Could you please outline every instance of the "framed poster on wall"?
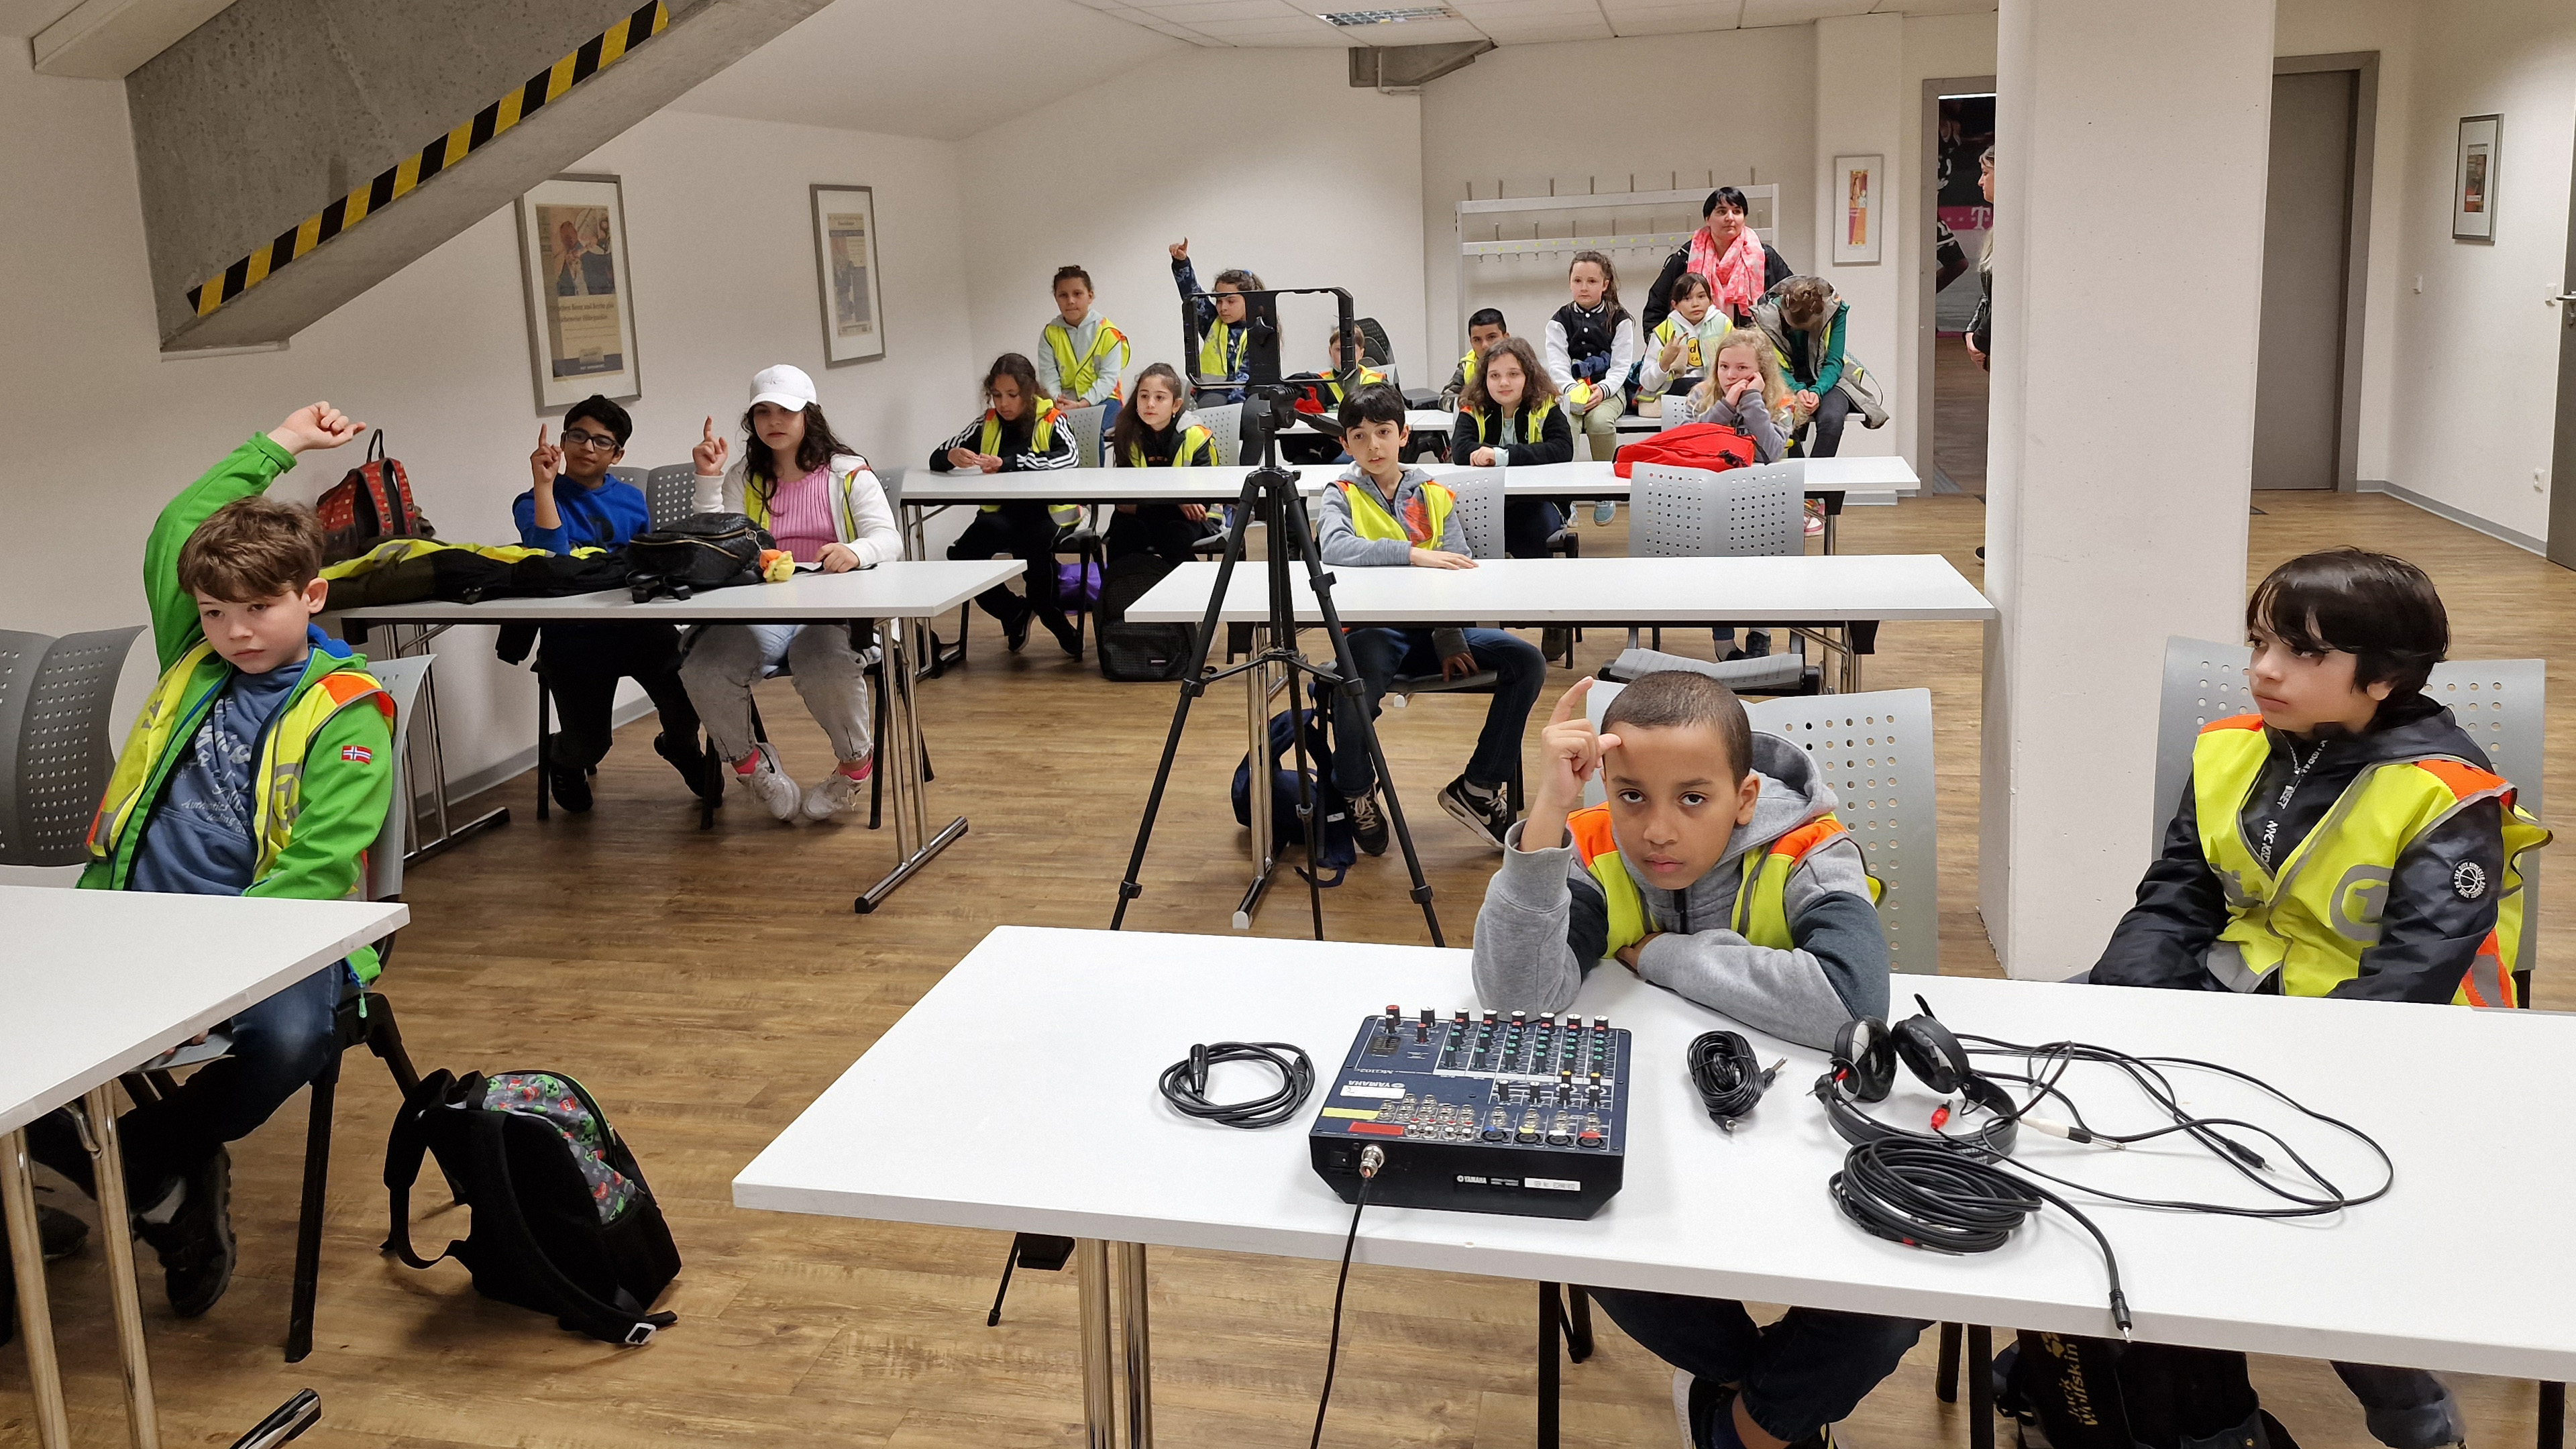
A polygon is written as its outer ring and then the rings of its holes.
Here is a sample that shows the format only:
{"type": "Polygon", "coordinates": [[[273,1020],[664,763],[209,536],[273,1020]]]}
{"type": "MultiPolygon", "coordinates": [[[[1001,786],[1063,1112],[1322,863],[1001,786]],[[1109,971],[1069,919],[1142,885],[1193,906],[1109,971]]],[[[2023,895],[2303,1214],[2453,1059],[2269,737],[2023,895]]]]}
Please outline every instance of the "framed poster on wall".
{"type": "Polygon", "coordinates": [[[878,359],[885,355],[882,297],[872,187],[815,185],[811,189],[827,367],[878,359]]]}
{"type": "Polygon", "coordinates": [[[621,400],[640,396],[640,375],[620,182],[616,176],[560,175],[539,184],[517,200],[517,216],[538,411],[557,412],[594,393],[621,400]]]}
{"type": "Polygon", "coordinates": [[[2496,186],[2500,151],[2500,114],[2466,117],[2459,120],[2451,236],[2455,239],[2493,242],[2495,235],[2496,186]]]}
{"type": "Polygon", "coordinates": [[[1877,264],[1881,259],[1881,227],[1884,205],[1884,159],[1879,155],[1837,156],[1831,194],[1838,208],[1832,243],[1832,262],[1837,265],[1877,264]]]}

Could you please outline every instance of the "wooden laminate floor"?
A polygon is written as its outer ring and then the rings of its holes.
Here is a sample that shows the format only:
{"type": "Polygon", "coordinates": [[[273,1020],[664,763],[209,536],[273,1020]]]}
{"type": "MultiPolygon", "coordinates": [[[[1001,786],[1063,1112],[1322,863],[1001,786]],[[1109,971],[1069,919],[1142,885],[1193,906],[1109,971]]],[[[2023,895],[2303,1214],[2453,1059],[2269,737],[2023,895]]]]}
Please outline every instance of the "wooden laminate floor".
{"type": "MultiPolygon", "coordinates": [[[[413,873],[414,918],[384,984],[423,1069],[564,1068],[605,1102],[652,1175],[688,1264],[670,1302],[682,1321],[646,1349],[610,1349],[473,1294],[460,1267],[413,1273],[377,1255],[385,1209],[377,1172],[395,1094],[371,1058],[350,1059],[341,1092],[316,1354],[293,1368],[280,1362],[303,1114],[300,1100],[235,1150],[240,1275],[212,1315],[183,1324],[159,1307],[158,1269],[145,1270],[166,1444],[221,1446],[300,1385],[319,1388],[326,1410],[316,1449],[615,1449],[674,1444],[991,1449],[1080,1443],[1075,1288],[1069,1274],[1022,1274],[1001,1327],[983,1326],[1005,1236],[742,1212],[728,1202],[731,1176],[994,924],[1104,925],[1171,705],[1171,687],[1109,684],[1038,637],[1015,659],[981,623],[971,664],[921,691],[944,808],[969,814],[972,832],[875,916],[853,916],[850,897],[889,862],[889,837],[849,825],[783,828],[736,803],[703,835],[641,724],[627,728],[599,776],[596,811],[537,824],[522,780],[504,792],[516,821],[413,873]]],[[[1534,1298],[1529,1284],[1363,1267],[1355,1270],[1330,1443],[1511,1449],[1532,1443],[1534,1298]]],[[[1333,1281],[1331,1265],[1175,1251],[1155,1255],[1156,1390],[1165,1445],[1293,1445],[1309,1432],[1333,1281]]],[[[2386,498],[2270,494],[2252,525],[2255,572],[2303,548],[2350,541],[2407,552],[2443,583],[2463,657],[2545,654],[2576,618],[2576,576],[2386,498]]],[[[1978,626],[1889,626],[1868,682],[1934,691],[1943,843],[1943,969],[1994,971],[1974,906],[1978,626]]],[[[1242,883],[1240,835],[1223,801],[1244,736],[1240,692],[1213,695],[1190,734],[1132,925],[1218,933],[1242,883]]],[[[1491,861],[1430,800],[1467,752],[1483,701],[1430,700],[1388,715],[1384,732],[1453,944],[1465,942],[1491,861]]],[[[1566,1375],[1568,1444],[1670,1446],[1669,1372],[1605,1324],[1597,1357],[1566,1375]]],[[[80,1444],[123,1443],[112,1336],[96,1247],[50,1274],[80,1444]]],[[[1934,1401],[1931,1336],[1845,1427],[1860,1449],[1964,1444],[1964,1411],[1934,1401]]],[[[1974,579],[1983,505],[1955,495],[1849,514],[1844,546],[1854,552],[1943,551],[1974,579]]],[[[2322,1365],[2267,1359],[2256,1370],[2268,1402],[2311,1449],[2367,1449],[2358,1411],[2322,1365]]],[[[1424,940],[1394,856],[1363,862],[1325,901],[1331,933],[1345,939],[1424,940]]],[[[2479,1446],[2529,1444],[2535,1392],[2528,1382],[2461,1381],[2479,1446]]],[[[799,775],[826,768],[824,745],[783,682],[765,692],[766,715],[799,775]]],[[[33,1441],[21,1356],[0,1349],[0,1445],[33,1441]]],[[[2564,911],[2544,930],[2542,1005],[2576,1008],[2564,911]]],[[[1303,934],[1303,895],[1281,892],[1258,929],[1303,934]]],[[[2565,762],[2576,713],[2563,694],[2552,715],[2553,759],[2565,762]]],[[[425,1247],[462,1228],[454,1211],[415,1227],[425,1247]]],[[[886,1152],[940,1124],[888,1121],[886,1152]]],[[[1620,641],[1595,633],[1581,657],[1596,664],[1620,641]]],[[[1595,551],[1617,552],[1625,518],[1596,535],[1595,551]]]]}

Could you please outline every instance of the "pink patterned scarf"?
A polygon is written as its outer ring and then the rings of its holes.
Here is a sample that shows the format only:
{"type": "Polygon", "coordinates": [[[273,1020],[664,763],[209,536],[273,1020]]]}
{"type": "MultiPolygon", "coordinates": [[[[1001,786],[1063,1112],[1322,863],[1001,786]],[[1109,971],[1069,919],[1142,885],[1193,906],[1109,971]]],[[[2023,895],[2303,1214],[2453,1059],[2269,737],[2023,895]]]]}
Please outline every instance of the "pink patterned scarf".
{"type": "Polygon", "coordinates": [[[1717,303],[1733,317],[1748,310],[1765,292],[1766,260],[1760,239],[1749,225],[1739,230],[1733,244],[1720,253],[1709,228],[1704,226],[1691,237],[1687,270],[1708,278],[1717,303]]]}

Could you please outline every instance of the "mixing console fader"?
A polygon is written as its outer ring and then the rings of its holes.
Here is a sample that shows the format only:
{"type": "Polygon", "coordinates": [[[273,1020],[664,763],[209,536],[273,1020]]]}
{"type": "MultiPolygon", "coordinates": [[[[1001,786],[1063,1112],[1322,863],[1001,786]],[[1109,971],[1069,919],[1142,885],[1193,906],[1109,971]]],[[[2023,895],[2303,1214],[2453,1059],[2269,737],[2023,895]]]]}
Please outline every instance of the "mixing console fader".
{"type": "Polygon", "coordinates": [[[1309,1137],[1313,1166],[1345,1201],[1357,1201],[1361,1148],[1379,1144],[1387,1161],[1369,1187],[1372,1203],[1567,1218],[1591,1217],[1621,1186],[1631,1048],[1630,1032],[1576,1015],[1421,1010],[1413,1017],[1392,1006],[1365,1022],[1330,1085],[1309,1137]]]}

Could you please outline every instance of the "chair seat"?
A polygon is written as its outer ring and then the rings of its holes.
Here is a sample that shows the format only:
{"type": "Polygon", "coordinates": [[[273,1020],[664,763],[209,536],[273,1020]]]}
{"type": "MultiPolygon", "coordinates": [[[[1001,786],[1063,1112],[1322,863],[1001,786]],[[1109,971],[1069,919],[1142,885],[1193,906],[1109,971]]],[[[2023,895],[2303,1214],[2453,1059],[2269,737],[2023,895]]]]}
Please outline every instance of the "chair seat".
{"type": "Polygon", "coordinates": [[[1470,693],[1489,692],[1499,684],[1499,674],[1492,670],[1482,670],[1454,679],[1445,679],[1438,674],[1418,675],[1399,675],[1390,681],[1387,692],[1392,695],[1405,696],[1424,693],[1470,693]]]}
{"type": "Polygon", "coordinates": [[[1807,659],[1799,653],[1785,653],[1732,661],[1713,662],[1641,648],[1626,649],[1599,672],[1603,679],[1626,683],[1653,672],[1681,670],[1705,674],[1739,690],[1772,688],[1795,689],[1800,683],[1807,659]]]}

